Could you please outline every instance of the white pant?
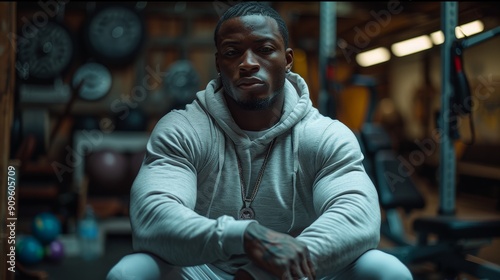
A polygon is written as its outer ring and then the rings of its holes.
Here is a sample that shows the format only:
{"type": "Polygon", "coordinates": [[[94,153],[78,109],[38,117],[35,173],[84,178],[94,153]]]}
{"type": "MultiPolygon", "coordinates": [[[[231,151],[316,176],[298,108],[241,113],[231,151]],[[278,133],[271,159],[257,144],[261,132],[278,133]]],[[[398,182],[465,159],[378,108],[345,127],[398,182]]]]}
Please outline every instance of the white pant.
{"type": "MultiPolygon", "coordinates": [[[[110,271],[107,276],[106,280],[208,280],[232,280],[233,276],[210,265],[205,265],[189,267],[178,267],[169,265],[160,259],[152,255],[143,253],[133,253],[122,258],[110,271]]],[[[344,269],[337,275],[321,278],[321,280],[338,280],[342,279],[349,280],[411,280],[412,276],[408,268],[395,257],[379,250],[369,250],[344,269]]]]}

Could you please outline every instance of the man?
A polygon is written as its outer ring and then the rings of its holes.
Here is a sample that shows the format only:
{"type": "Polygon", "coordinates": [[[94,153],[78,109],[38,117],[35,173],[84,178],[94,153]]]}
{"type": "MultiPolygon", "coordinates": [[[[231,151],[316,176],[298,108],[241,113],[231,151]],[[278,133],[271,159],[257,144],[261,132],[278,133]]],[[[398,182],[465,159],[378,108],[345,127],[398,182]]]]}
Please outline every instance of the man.
{"type": "Polygon", "coordinates": [[[215,59],[219,78],[212,80],[203,91],[198,92],[196,100],[183,110],[174,110],[163,117],[156,126],[147,145],[147,154],[131,191],[130,215],[135,253],[124,257],[108,274],[108,279],[406,279],[412,279],[409,270],[394,257],[375,249],[379,243],[380,212],[376,190],[362,167],[363,156],[352,132],[340,122],[321,115],[312,105],[306,83],[301,77],[290,71],[293,63],[293,51],[289,48],[287,27],[277,12],[263,4],[243,2],[230,8],[220,19],[214,34],[216,49],[215,59]]]}

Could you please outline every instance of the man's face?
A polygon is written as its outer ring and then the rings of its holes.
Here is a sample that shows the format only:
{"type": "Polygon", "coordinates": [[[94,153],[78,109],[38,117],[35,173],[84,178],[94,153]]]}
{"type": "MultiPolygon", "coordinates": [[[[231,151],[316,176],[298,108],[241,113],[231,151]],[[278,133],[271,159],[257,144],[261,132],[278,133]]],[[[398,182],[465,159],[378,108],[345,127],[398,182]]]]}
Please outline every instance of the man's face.
{"type": "Polygon", "coordinates": [[[286,70],[291,68],[293,60],[293,53],[291,49],[285,49],[284,42],[276,22],[273,18],[259,15],[252,15],[229,19],[221,25],[218,34],[216,60],[217,69],[220,73],[226,95],[233,99],[242,109],[253,110],[267,109],[273,104],[274,98],[282,92],[284,84],[286,70]]]}

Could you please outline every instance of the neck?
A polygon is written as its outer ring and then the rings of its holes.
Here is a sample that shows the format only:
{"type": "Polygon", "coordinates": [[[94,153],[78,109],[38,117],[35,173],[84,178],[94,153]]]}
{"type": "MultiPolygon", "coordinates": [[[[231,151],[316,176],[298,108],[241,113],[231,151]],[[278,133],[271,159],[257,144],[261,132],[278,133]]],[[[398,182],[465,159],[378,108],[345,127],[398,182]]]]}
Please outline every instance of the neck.
{"type": "Polygon", "coordinates": [[[236,124],[243,130],[254,131],[258,131],[265,130],[275,125],[281,118],[284,101],[284,95],[282,92],[277,98],[273,104],[269,108],[260,110],[247,110],[242,108],[231,98],[225,97],[230,112],[236,124]]]}

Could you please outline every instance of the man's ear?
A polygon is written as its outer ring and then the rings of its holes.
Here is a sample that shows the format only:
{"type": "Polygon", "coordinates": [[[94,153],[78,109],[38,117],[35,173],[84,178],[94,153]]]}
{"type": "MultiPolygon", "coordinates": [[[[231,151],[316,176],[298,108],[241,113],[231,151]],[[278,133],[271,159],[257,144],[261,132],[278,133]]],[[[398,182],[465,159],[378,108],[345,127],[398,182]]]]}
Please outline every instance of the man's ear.
{"type": "Polygon", "coordinates": [[[294,57],[293,49],[287,47],[285,56],[286,62],[286,67],[287,69],[291,69],[293,65],[293,55],[294,57]]]}

